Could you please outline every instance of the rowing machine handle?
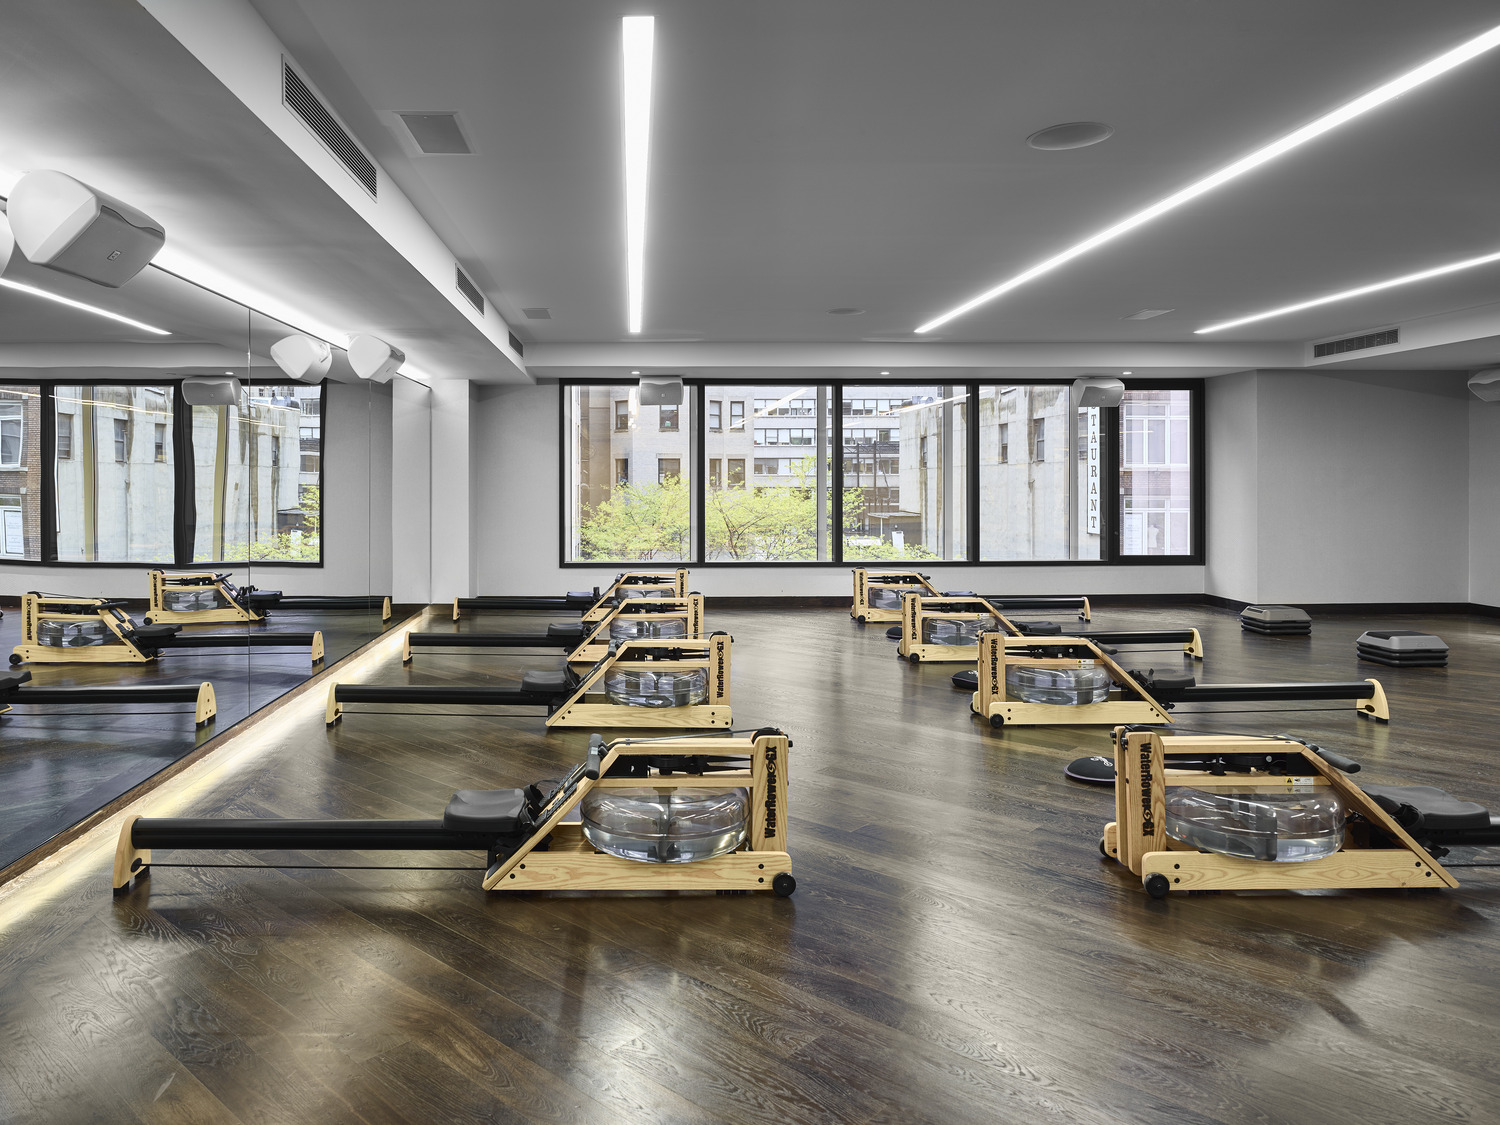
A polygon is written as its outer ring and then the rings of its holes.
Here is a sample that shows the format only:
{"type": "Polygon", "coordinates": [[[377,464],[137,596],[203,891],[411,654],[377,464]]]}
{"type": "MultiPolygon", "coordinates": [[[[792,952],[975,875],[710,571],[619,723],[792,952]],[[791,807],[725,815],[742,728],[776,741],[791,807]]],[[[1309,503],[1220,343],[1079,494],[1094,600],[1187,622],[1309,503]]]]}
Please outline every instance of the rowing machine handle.
{"type": "Polygon", "coordinates": [[[1318,747],[1314,750],[1325,762],[1337,769],[1348,774],[1354,774],[1360,772],[1362,764],[1341,754],[1318,747]]]}
{"type": "Polygon", "coordinates": [[[602,768],[602,760],[605,750],[605,743],[602,735],[596,733],[591,735],[585,767],[584,776],[590,780],[597,780],[600,776],[602,768]]]}

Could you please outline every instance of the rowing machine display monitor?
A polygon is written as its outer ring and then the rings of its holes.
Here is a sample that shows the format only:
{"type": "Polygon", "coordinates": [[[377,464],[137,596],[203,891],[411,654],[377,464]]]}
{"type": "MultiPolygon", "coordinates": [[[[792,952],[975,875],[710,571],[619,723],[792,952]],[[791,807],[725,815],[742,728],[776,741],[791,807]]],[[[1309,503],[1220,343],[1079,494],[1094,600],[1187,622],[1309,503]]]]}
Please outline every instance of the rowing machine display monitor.
{"type": "Polygon", "coordinates": [[[1006,668],[1006,693],[1019,700],[1030,703],[1066,706],[1077,706],[1103,702],[1108,699],[1112,681],[1108,670],[1089,664],[1081,667],[1058,667],[1011,665],[1006,668]]]}
{"type": "Polygon", "coordinates": [[[1304,611],[1294,607],[1279,605],[1252,605],[1245,608],[1240,615],[1241,630],[1268,635],[1310,635],[1312,628],[1311,617],[1304,611]]]}
{"type": "Polygon", "coordinates": [[[1394,667],[1443,667],[1447,665],[1449,648],[1439,637],[1413,630],[1372,630],[1362,634],[1355,643],[1358,659],[1394,667]]]}
{"type": "Polygon", "coordinates": [[[581,824],[583,836],[600,851],[629,860],[653,863],[685,863],[714,858],[734,851],[748,837],[749,799],[745,788],[665,790],[651,788],[595,788],[581,802],[581,824]]]}
{"type": "Polygon", "coordinates": [[[1338,852],[1344,843],[1345,813],[1343,801],[1335,792],[1314,790],[1310,778],[1298,792],[1293,784],[1288,791],[1213,791],[1184,786],[1168,786],[1165,799],[1165,827],[1168,837],[1199,850],[1259,861],[1300,862],[1320,859],[1338,852]]]}
{"type": "Polygon", "coordinates": [[[684,671],[656,672],[645,670],[621,670],[604,677],[605,696],[613,703],[626,706],[657,708],[693,706],[704,703],[708,696],[708,671],[702,667],[684,671]]]}

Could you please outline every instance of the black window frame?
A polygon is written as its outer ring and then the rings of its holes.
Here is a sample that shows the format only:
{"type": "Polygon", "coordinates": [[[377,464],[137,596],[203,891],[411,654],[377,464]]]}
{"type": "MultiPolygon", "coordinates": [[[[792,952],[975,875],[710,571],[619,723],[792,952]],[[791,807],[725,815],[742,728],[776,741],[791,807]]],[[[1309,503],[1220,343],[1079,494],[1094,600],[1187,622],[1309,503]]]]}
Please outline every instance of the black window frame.
{"type": "MultiPolygon", "coordinates": [[[[1203,378],[1124,379],[1128,390],[1190,390],[1191,553],[1169,555],[1127,555],[1122,552],[1120,501],[1120,408],[1101,408],[1101,464],[1107,476],[1101,483],[1104,548],[1099,559],[1054,559],[980,560],[981,514],[978,456],[965,458],[968,558],[921,561],[923,571],[951,566],[994,568],[1028,567],[1203,566],[1207,539],[1206,392],[1203,378]]],[[[702,523],[710,460],[700,434],[708,432],[705,387],[802,386],[831,389],[831,450],[841,452],[845,424],[865,416],[845,413],[844,388],[852,384],[867,388],[871,381],[797,378],[769,372],[754,378],[692,378],[684,380],[695,403],[689,419],[704,419],[703,429],[690,432],[696,471],[689,474],[696,535],[691,558],[679,564],[691,567],[845,569],[861,560],[845,560],[842,532],[829,535],[830,559],[811,561],[746,560],[705,560],[702,523]]],[[[979,392],[981,387],[1069,385],[1072,379],[991,379],[951,382],[953,388],[963,387],[973,408],[967,412],[966,445],[971,451],[979,448],[979,392]]],[[[569,479],[567,428],[569,422],[568,391],[575,386],[633,386],[633,381],[579,378],[559,380],[559,481],[569,479]]],[[[559,487],[559,555],[561,568],[594,569],[631,560],[573,560],[568,557],[567,488],[559,487]]],[[[836,482],[831,489],[832,528],[843,528],[843,488],[836,482]]],[[[723,487],[753,487],[749,471],[739,485],[730,482],[729,462],[737,459],[725,458],[723,487]]],[[[841,483],[841,458],[835,451],[829,460],[841,483]]],[[[719,401],[745,406],[751,399],[732,400],[725,394],[719,401]]],[[[1034,451],[1028,432],[1026,454],[1029,459],[1034,451]]],[[[732,413],[725,427],[733,427],[732,413]]],[[[742,419],[749,426],[749,412],[742,419]]]]}
{"type": "MultiPolygon", "coordinates": [[[[318,480],[320,499],[319,558],[315,561],[252,560],[248,561],[194,560],[193,544],[196,515],[193,491],[193,452],[191,448],[191,409],[182,398],[181,378],[71,378],[24,379],[0,378],[0,386],[38,387],[41,399],[40,461],[41,465],[40,559],[0,558],[0,566],[46,566],[59,568],[149,570],[166,565],[185,568],[231,566],[320,569],[326,564],[326,542],[323,533],[329,508],[325,472],[328,433],[327,416],[328,380],[318,383],[318,414],[320,429],[318,480]],[[76,386],[155,386],[172,388],[173,422],[168,431],[174,482],[174,558],[172,562],[61,560],[57,558],[56,408],[55,397],[57,387],[76,386]]],[[[294,386],[294,381],[284,377],[240,378],[243,387],[294,386]]]]}

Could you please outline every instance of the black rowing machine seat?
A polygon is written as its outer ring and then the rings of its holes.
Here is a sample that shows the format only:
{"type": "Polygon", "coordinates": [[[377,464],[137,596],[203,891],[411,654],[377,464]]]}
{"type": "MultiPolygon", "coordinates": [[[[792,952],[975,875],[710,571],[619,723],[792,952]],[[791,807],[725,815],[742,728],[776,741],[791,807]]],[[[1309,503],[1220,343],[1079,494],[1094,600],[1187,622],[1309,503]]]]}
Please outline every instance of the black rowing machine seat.
{"type": "Polygon", "coordinates": [[[541,696],[554,696],[570,694],[576,687],[579,680],[566,668],[554,669],[529,669],[522,674],[521,691],[541,696]]]}
{"type": "Polygon", "coordinates": [[[154,624],[136,626],[130,633],[132,640],[149,643],[155,641],[168,639],[177,635],[183,626],[176,624],[154,624]]]}
{"type": "Polygon", "coordinates": [[[1444,790],[1430,786],[1395,786],[1366,784],[1361,787],[1385,811],[1409,830],[1414,827],[1433,832],[1463,831],[1488,828],[1490,823],[1488,810],[1479,804],[1455,798],[1444,790]],[[1417,817],[1401,815],[1403,806],[1413,811],[1417,817]]]}
{"type": "Polygon", "coordinates": [[[0,672],[0,695],[6,695],[18,690],[25,683],[31,680],[32,676],[31,671],[22,671],[0,672]]]}
{"type": "Polygon", "coordinates": [[[1018,623],[1018,627],[1023,635],[1033,636],[1061,635],[1063,631],[1062,624],[1049,621],[1037,621],[1026,623],[1018,623]]]}
{"type": "Polygon", "coordinates": [[[271,606],[277,604],[281,599],[284,593],[280,590],[258,590],[252,588],[242,592],[241,600],[244,604],[256,606],[271,606]]]}
{"type": "Polygon", "coordinates": [[[523,831],[523,818],[527,808],[526,790],[519,788],[495,790],[459,790],[452,795],[443,813],[443,826],[452,831],[470,832],[481,835],[511,836],[523,831]]]}
{"type": "Polygon", "coordinates": [[[582,640],[586,632],[585,624],[581,622],[575,623],[551,623],[547,625],[546,636],[550,639],[571,639],[582,640]]]}
{"type": "Polygon", "coordinates": [[[1187,674],[1156,673],[1154,669],[1141,670],[1130,670],[1129,675],[1143,686],[1153,696],[1159,700],[1166,701],[1180,695],[1184,689],[1191,688],[1196,684],[1195,677],[1187,674]]]}

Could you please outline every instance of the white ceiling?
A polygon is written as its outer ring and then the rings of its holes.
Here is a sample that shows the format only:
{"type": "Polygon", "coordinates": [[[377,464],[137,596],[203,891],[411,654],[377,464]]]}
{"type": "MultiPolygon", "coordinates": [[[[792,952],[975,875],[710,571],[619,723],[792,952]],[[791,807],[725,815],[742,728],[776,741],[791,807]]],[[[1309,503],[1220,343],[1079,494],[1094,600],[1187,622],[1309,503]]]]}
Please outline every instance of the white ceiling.
{"type": "MultiPolygon", "coordinates": [[[[625,340],[618,102],[619,16],[657,15],[657,67],[645,340],[841,342],[900,337],[934,314],[1500,21],[1494,0],[1275,0],[1213,5],[1196,0],[923,0],[758,0],[754,3],[665,0],[626,4],[593,0],[253,0],[258,10],[437,231],[484,282],[518,331],[543,344],[625,340]],[[471,156],[418,156],[393,113],[457,110],[477,152],[471,156]],[[1117,130],[1104,145],[1068,152],[1035,152],[1023,139],[1046,124],[1101,119],[1117,130]],[[525,321],[520,307],[549,306],[552,321],[525,321]],[[864,307],[864,316],[828,316],[838,306],[864,307]]],[[[1201,325],[1500,247],[1500,149],[1490,136],[1500,91],[1498,50],[1301,150],[938,331],[949,342],[1190,342],[1201,325]],[[1120,320],[1143,306],[1177,310],[1153,321],[1120,320]]],[[[1500,300],[1500,264],[1444,280],[1222,333],[1224,341],[1308,341],[1500,300]]]]}

